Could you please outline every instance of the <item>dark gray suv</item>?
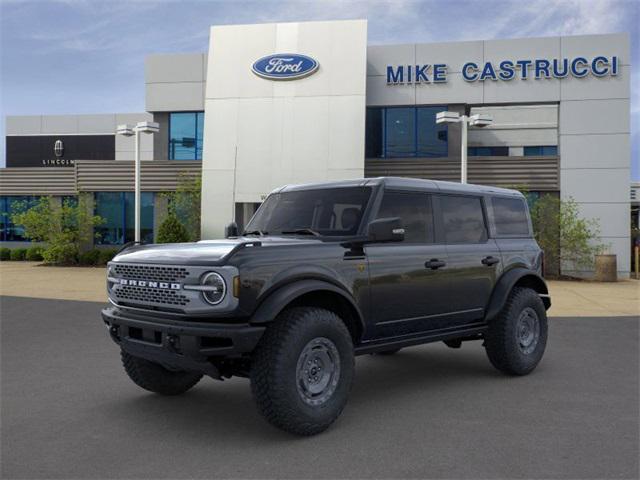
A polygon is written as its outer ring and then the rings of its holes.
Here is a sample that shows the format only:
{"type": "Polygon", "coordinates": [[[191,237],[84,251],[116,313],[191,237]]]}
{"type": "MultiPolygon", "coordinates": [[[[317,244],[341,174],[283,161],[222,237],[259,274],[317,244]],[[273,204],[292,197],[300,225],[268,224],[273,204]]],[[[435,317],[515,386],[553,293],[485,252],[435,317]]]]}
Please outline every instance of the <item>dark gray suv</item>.
{"type": "Polygon", "coordinates": [[[497,188],[402,178],[373,178],[278,188],[269,195],[240,236],[234,232],[226,239],[184,244],[132,246],[121,251],[108,266],[107,286],[111,305],[101,312],[112,339],[119,345],[126,373],[140,387],[164,395],[184,394],[205,375],[219,380],[233,376],[249,377],[258,408],[269,422],[289,432],[306,435],[322,432],[338,417],[346,403],[354,375],[354,356],[364,354],[392,355],[404,347],[438,341],[457,349],[466,341],[482,340],[491,364],[508,375],[528,375],[542,358],[547,339],[547,316],[550,299],[542,273],[543,254],[534,239],[526,201],[520,192],[497,188]]]}

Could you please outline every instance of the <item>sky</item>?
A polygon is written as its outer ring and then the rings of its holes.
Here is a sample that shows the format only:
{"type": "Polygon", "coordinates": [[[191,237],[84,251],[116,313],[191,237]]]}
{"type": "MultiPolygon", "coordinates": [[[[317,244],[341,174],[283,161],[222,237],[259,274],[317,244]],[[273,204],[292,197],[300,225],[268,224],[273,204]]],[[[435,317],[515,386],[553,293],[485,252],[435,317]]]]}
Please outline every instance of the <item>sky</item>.
{"type": "MultiPolygon", "coordinates": [[[[368,44],[419,43],[448,41],[627,32],[631,36],[632,92],[631,120],[632,142],[632,178],[640,181],[640,32],[640,0],[433,0],[351,1],[347,0],[249,1],[76,0],[36,1],[0,0],[0,130],[4,136],[5,115],[144,112],[144,57],[153,53],[203,52],[207,50],[210,25],[338,19],[368,19],[368,44]]],[[[0,167],[5,163],[4,142],[0,144],[0,167]]]]}

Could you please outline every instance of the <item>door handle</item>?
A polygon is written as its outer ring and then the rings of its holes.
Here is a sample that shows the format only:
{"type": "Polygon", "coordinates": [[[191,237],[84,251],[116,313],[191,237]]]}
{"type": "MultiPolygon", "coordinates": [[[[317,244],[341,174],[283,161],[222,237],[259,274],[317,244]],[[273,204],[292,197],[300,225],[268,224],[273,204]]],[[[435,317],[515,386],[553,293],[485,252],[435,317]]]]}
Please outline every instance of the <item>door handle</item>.
{"type": "Polygon", "coordinates": [[[446,262],[436,259],[430,259],[429,261],[425,262],[425,268],[430,268],[433,270],[446,266],[446,262]]]}
{"type": "Polygon", "coordinates": [[[498,258],[491,256],[487,256],[481,260],[481,263],[487,266],[491,266],[495,264],[499,263],[500,260],[498,258]]]}

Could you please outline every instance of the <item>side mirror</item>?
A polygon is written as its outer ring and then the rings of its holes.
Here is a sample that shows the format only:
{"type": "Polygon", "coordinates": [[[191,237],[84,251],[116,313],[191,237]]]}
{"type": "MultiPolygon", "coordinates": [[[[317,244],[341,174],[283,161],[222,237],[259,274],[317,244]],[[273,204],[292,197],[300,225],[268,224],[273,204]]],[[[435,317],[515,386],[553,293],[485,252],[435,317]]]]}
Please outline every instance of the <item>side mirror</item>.
{"type": "Polygon", "coordinates": [[[234,222],[230,222],[225,228],[225,238],[236,237],[238,236],[238,225],[234,222]]]}
{"type": "Polygon", "coordinates": [[[391,218],[382,218],[374,220],[369,223],[367,233],[368,241],[372,243],[389,242],[396,242],[403,241],[405,232],[401,221],[399,217],[393,217],[391,218]]]}

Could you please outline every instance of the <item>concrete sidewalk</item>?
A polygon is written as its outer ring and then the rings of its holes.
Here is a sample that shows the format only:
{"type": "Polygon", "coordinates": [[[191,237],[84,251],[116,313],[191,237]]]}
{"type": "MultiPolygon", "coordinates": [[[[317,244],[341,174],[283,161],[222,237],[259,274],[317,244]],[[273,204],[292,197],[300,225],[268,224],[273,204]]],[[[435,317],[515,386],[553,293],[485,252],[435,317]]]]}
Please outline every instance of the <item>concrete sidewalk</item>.
{"type": "MultiPolygon", "coordinates": [[[[36,262],[0,262],[0,295],[52,299],[106,302],[105,267],[45,267],[36,262]]],[[[640,280],[625,280],[614,283],[600,283],[584,281],[548,281],[549,287],[552,298],[552,307],[549,314],[555,317],[640,316],[640,280]]]]}

